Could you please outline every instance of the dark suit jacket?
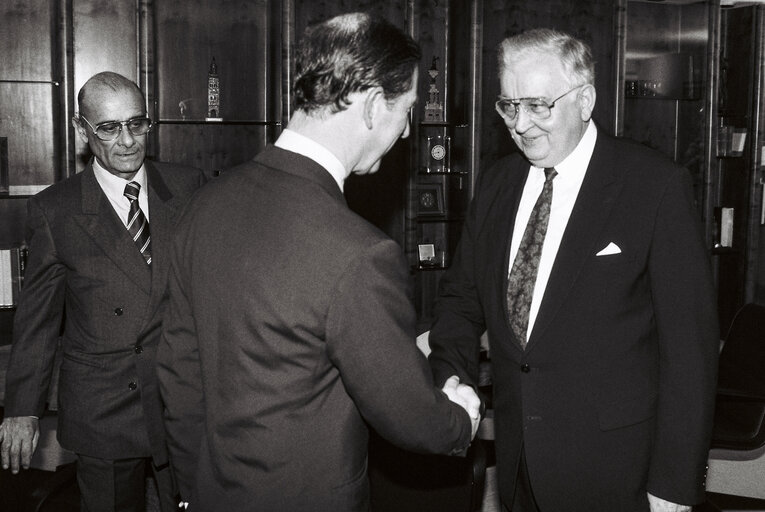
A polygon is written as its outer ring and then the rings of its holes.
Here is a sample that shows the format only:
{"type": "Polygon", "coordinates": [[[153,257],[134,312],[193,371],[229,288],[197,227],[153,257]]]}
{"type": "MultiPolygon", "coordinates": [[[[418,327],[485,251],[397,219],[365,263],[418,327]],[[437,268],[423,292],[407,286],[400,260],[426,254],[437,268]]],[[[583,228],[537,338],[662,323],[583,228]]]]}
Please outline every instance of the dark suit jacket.
{"type": "Polygon", "coordinates": [[[408,269],[399,246],[348,208],[340,189],[328,172],[308,158],[271,146],[251,162],[225,172],[196,196],[180,223],[169,280],[170,304],[158,356],[160,390],[167,405],[166,424],[171,457],[182,495],[191,502],[190,510],[245,510],[277,512],[360,511],[368,508],[367,457],[368,423],[385,438],[413,451],[447,453],[466,448],[470,440],[469,416],[434,387],[427,362],[415,345],[415,314],[407,293],[408,269]]]}
{"type": "Polygon", "coordinates": [[[162,422],[162,412],[156,380],[155,357],[166,293],[167,249],[177,214],[204,178],[200,170],[167,164],[145,162],[148,182],[149,214],[152,239],[152,266],[147,265],[95,178],[91,162],[83,172],[50,187],[30,199],[28,203],[28,234],[29,255],[24,284],[14,322],[14,338],[7,376],[5,416],[42,415],[62,321],[65,316],[61,345],[63,356],[59,380],[59,415],[58,438],[62,446],[77,453],[101,458],[116,459],[153,455],[156,465],[165,464],[167,459],[162,422]]]}
{"type": "Polygon", "coordinates": [[[491,350],[496,445],[501,499],[511,505],[520,450],[525,449],[532,487],[541,510],[589,511],[648,511],[646,491],[674,503],[689,504],[702,501],[712,419],[719,338],[714,295],[707,254],[692,201],[689,174],[648,148],[613,138],[599,131],[595,149],[560,246],[526,350],[521,349],[509,326],[506,299],[510,238],[529,163],[516,154],[506,158],[480,176],[453,266],[443,278],[430,340],[433,351],[430,359],[438,382],[455,372],[473,382],[477,377],[479,335],[487,328],[491,350]],[[595,256],[613,241],[621,250],[621,254],[595,256]]]}

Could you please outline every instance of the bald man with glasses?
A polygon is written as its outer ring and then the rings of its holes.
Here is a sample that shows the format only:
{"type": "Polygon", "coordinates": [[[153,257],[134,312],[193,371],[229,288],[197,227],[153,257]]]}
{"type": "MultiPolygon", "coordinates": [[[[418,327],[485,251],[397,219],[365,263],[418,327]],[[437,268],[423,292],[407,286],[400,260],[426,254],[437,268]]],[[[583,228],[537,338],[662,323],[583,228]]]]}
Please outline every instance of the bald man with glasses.
{"type": "Polygon", "coordinates": [[[710,443],[719,338],[715,297],[707,254],[693,200],[689,173],[649,148],[611,137],[590,119],[595,105],[594,64],[587,44],[555,30],[536,29],[505,39],[499,49],[500,96],[495,106],[519,150],[479,174],[473,200],[452,266],[442,279],[429,339],[432,350],[430,360],[438,386],[456,372],[462,382],[477,383],[479,336],[487,330],[490,348],[499,492],[504,509],[516,512],[631,512],[686,511],[704,499],[705,464],[710,443]]]}
{"type": "Polygon", "coordinates": [[[77,454],[77,476],[81,497],[81,510],[92,512],[145,510],[147,476],[155,478],[162,512],[177,509],[165,442],[161,405],[155,372],[155,355],[165,303],[168,262],[166,254],[177,216],[193,192],[205,181],[199,169],[145,161],[147,136],[152,127],[143,94],[135,83],[116,73],[104,72],[89,78],[78,95],[79,112],[71,122],[79,138],[89,146],[93,156],[84,171],[46,189],[29,200],[27,237],[29,255],[24,284],[15,317],[13,343],[7,376],[4,419],[0,429],[0,452],[3,468],[14,473],[29,466],[39,435],[39,418],[43,414],[57,346],[63,353],[59,382],[58,439],[61,445],[77,454]]]}

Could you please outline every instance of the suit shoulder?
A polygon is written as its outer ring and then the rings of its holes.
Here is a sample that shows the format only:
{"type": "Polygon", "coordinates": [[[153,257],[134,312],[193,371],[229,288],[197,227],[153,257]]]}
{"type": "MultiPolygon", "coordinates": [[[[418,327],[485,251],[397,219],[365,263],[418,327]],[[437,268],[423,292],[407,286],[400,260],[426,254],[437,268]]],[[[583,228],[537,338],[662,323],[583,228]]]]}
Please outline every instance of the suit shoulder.
{"type": "Polygon", "coordinates": [[[643,144],[632,139],[620,137],[608,137],[608,139],[613,146],[612,152],[620,156],[620,160],[624,166],[639,169],[643,172],[659,172],[663,173],[680,171],[683,168],[667,156],[659,151],[643,144]]]}
{"type": "Polygon", "coordinates": [[[171,180],[182,182],[197,182],[202,178],[204,178],[204,172],[200,169],[195,167],[173,163],[152,161],[151,164],[154,165],[164,178],[171,180]]]}
{"type": "Polygon", "coordinates": [[[81,185],[84,173],[82,172],[57,182],[47,187],[30,198],[30,202],[37,204],[44,209],[53,208],[66,204],[72,201],[79,201],[80,197],[81,185]]]}

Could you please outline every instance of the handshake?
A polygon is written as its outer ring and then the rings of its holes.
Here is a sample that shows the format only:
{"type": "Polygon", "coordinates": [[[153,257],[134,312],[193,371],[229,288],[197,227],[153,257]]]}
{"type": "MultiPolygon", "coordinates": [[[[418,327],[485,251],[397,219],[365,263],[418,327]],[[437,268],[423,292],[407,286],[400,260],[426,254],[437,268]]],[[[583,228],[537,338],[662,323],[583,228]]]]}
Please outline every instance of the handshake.
{"type": "Polygon", "coordinates": [[[472,387],[461,383],[458,376],[454,375],[447,379],[442,390],[450,400],[463,408],[470,417],[472,429],[471,438],[474,438],[481,420],[481,415],[480,411],[481,405],[481,401],[472,387]]]}

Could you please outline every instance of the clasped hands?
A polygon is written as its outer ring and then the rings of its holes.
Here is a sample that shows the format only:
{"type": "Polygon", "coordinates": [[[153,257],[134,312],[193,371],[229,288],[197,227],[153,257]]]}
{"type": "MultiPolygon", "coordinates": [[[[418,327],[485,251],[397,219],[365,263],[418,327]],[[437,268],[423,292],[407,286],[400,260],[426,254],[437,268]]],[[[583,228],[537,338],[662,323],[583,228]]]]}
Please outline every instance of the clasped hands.
{"type": "Polygon", "coordinates": [[[473,388],[465,384],[461,384],[458,376],[454,375],[447,379],[442,390],[450,400],[463,408],[470,417],[472,430],[471,433],[471,439],[475,437],[481,418],[480,411],[481,401],[473,388]]]}

